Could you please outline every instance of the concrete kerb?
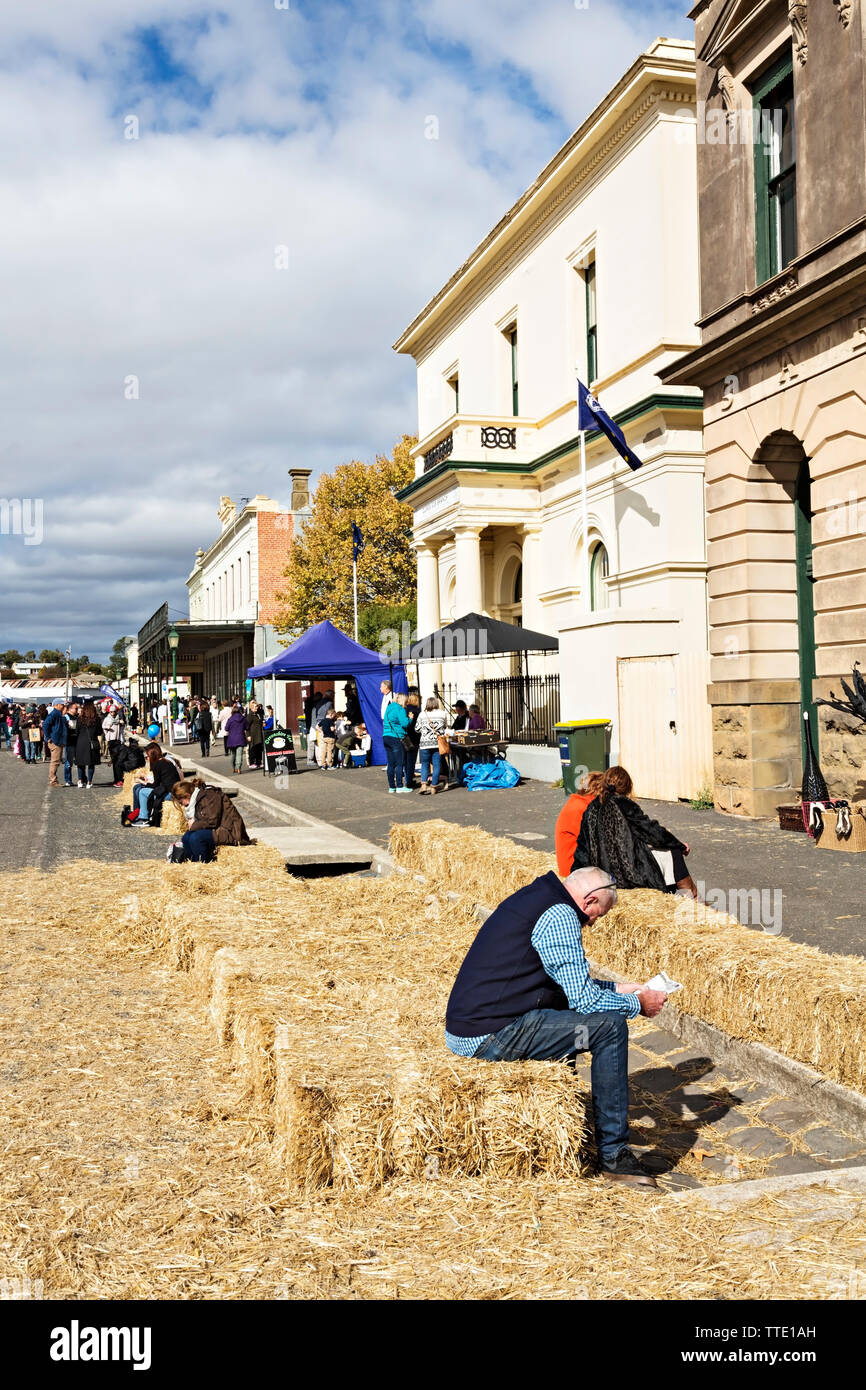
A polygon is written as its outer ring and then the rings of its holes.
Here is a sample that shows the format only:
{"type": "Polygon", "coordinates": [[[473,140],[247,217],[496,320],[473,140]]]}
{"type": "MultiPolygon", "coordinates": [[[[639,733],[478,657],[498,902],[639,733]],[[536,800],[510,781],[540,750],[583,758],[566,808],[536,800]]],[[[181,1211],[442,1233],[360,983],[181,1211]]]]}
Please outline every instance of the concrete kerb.
{"type": "MultiPolygon", "coordinates": [[[[269,812],[285,819],[287,825],[306,830],[312,835],[321,837],[323,841],[333,841],[334,835],[339,835],[341,843],[348,845],[353,841],[357,846],[357,859],[352,862],[369,862],[376,873],[385,875],[394,871],[397,867],[388,852],[343,830],[338,830],[328,822],[280,802],[271,796],[250,786],[246,780],[240,785],[237,778],[227,777],[197,763],[190,759],[184,759],[187,765],[210,784],[238,791],[251,800],[267,808],[269,812]]],[[[315,854],[309,849],[296,858],[299,863],[317,863],[315,854]]],[[[322,862],[329,858],[334,856],[323,856],[322,862]]],[[[345,854],[337,858],[346,858],[345,854]]]]}
{"type": "Polygon", "coordinates": [[[676,1202],[722,1208],[742,1204],[759,1197],[771,1196],[813,1186],[831,1186],[859,1192],[866,1191],[866,1166],[828,1170],[811,1173],[805,1173],[741,1181],[720,1186],[696,1188],[665,1194],[665,1203],[676,1202]]]}

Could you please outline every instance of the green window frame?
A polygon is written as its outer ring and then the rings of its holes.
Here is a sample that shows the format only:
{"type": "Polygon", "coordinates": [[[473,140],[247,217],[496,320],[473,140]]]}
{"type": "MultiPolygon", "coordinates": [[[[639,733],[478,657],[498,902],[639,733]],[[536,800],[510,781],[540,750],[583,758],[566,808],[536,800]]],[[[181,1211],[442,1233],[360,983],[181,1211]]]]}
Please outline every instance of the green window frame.
{"type": "Polygon", "coordinates": [[[607,584],[609,573],[609,556],[605,545],[600,542],[594,546],[590,559],[590,608],[593,612],[600,611],[609,607],[607,584]]]}
{"type": "Polygon", "coordinates": [[[752,90],[755,212],[756,280],[760,285],[783,270],[797,256],[796,162],[794,85],[792,55],[788,52],[775,62],[752,90]]]}
{"type": "Polygon", "coordinates": [[[586,341],[587,385],[591,384],[598,376],[597,335],[596,263],[594,259],[587,265],[584,277],[585,289],[586,341]]]}
{"type": "Polygon", "coordinates": [[[512,415],[516,417],[519,413],[518,351],[518,334],[517,325],[515,324],[505,332],[510,346],[511,393],[512,407],[512,415]]]}

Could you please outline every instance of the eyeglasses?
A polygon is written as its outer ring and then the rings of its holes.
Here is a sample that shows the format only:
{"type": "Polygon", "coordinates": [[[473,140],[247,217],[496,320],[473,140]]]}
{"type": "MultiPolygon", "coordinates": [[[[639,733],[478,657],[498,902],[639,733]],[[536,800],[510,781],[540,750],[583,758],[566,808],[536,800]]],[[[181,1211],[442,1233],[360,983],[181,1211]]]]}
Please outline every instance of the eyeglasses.
{"type": "Polygon", "coordinates": [[[603,889],[616,889],[617,885],[616,880],[611,880],[610,882],[600,885],[595,885],[590,891],[590,895],[603,889]]]}

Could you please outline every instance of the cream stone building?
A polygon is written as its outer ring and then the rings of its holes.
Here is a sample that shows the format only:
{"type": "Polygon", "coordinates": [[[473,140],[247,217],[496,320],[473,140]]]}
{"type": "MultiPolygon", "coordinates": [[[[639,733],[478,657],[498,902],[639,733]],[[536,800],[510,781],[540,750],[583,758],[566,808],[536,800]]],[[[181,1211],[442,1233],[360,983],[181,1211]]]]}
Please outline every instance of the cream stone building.
{"type": "Polygon", "coordinates": [[[791,4],[784,0],[702,0],[695,8],[699,110],[698,170],[701,242],[701,347],[662,375],[671,388],[698,386],[704,390],[715,769],[716,807],[739,814],[774,815],[776,805],[800,799],[803,711],[820,716],[820,757],[832,796],[866,795],[866,738],[853,721],[814,704],[866,657],[866,14],[862,0],[791,4]]]}
{"type": "MultiPolygon", "coordinates": [[[[642,55],[394,345],[417,362],[419,422],[415,480],[400,494],[413,505],[418,569],[418,631],[421,636],[474,610],[558,637],[561,719],[611,718],[610,758],[631,768],[639,794],[662,797],[695,796],[711,777],[701,391],[661,386],[659,373],[698,342],[698,270],[694,50],[690,42],[659,39],[642,55]],[[633,474],[600,433],[587,435],[587,526],[583,522],[575,369],[622,428],[644,465],[633,474]]],[[[508,755],[525,769],[556,773],[556,751],[525,753],[524,739],[551,743],[556,701],[550,683],[539,680],[504,734],[513,741],[508,755]]],[[[508,661],[451,662],[420,675],[471,692],[477,679],[480,700],[491,703],[494,681],[511,673],[508,661]]],[[[558,669],[552,658],[528,658],[536,675],[558,669]]]]}

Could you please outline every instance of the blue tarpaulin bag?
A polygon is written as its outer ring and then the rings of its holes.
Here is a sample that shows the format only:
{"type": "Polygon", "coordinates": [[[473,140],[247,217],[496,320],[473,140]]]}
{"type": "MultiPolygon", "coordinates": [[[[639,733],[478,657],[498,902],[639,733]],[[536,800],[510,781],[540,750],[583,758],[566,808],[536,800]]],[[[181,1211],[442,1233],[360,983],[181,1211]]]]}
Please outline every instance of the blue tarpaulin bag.
{"type": "Polygon", "coordinates": [[[517,769],[505,759],[498,759],[489,763],[467,762],[463,769],[463,780],[470,791],[476,790],[510,788],[519,784],[520,775],[517,769]]]}

